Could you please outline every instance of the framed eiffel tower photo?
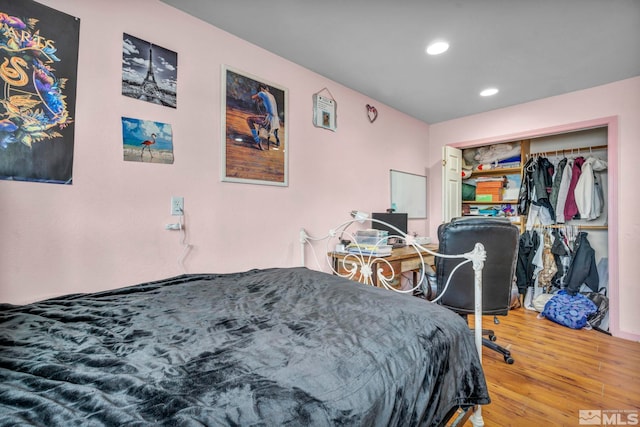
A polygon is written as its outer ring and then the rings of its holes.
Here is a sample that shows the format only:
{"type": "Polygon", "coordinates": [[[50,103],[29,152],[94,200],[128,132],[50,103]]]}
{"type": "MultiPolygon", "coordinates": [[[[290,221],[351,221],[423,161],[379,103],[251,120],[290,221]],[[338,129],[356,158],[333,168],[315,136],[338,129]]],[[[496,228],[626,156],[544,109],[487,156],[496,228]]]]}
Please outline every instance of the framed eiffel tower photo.
{"type": "Polygon", "coordinates": [[[177,53],[123,32],[122,95],[129,97],[168,107],[177,108],[177,53]]]}

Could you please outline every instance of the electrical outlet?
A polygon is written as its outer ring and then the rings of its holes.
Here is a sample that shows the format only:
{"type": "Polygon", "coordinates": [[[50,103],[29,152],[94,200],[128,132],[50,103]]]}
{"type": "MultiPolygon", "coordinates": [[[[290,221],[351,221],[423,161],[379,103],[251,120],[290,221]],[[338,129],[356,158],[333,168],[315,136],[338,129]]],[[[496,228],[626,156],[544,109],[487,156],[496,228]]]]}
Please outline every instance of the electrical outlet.
{"type": "Polygon", "coordinates": [[[184,198],[182,197],[173,196],[171,199],[171,215],[175,216],[179,216],[184,214],[184,198]]]}

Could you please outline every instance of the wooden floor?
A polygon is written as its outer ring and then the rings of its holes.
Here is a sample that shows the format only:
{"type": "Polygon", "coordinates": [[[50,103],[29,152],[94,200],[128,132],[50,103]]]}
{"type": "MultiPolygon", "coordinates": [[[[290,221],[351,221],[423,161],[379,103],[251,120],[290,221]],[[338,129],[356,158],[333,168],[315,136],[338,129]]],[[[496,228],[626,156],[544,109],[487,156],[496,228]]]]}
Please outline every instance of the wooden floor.
{"type": "Polygon", "coordinates": [[[495,326],[489,317],[485,317],[485,327],[494,329],[499,344],[509,347],[516,362],[511,365],[505,363],[502,356],[486,348],[483,349],[483,364],[492,401],[490,405],[483,406],[482,413],[486,426],[579,426],[579,410],[599,410],[610,418],[614,411],[631,411],[616,416],[617,425],[623,425],[630,413],[640,414],[640,343],[613,337],[594,330],[574,330],[556,324],[546,319],[537,319],[537,313],[522,308],[509,311],[509,316],[499,318],[500,324],[495,326]]]}

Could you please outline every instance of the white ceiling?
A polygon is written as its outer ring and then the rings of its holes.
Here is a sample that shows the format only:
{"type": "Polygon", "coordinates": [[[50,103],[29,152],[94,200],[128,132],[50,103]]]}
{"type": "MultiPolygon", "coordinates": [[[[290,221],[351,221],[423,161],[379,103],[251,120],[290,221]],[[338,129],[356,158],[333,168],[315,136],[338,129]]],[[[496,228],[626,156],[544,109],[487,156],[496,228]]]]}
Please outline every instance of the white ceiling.
{"type": "MultiPolygon", "coordinates": [[[[372,105],[377,101],[431,124],[459,117],[591,87],[640,75],[640,0],[269,0],[161,0],[230,33],[372,98],[372,105]],[[428,42],[439,38],[447,39],[451,45],[449,51],[439,56],[428,56],[423,52],[428,42]],[[488,86],[499,87],[500,93],[484,99],[477,94],[488,86]]],[[[287,84],[284,75],[280,84],[287,84]]]]}

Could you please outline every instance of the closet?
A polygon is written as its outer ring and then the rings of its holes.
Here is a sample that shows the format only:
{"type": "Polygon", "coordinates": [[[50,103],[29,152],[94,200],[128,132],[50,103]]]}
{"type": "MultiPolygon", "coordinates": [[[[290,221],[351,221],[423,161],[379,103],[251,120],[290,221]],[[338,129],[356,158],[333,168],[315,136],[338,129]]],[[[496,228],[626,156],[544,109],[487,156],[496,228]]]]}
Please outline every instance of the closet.
{"type": "MultiPolygon", "coordinates": [[[[593,254],[593,261],[597,267],[597,278],[592,274],[588,281],[593,289],[583,284],[579,290],[583,292],[604,288],[607,293],[608,281],[608,159],[607,127],[600,127],[554,135],[462,149],[462,184],[461,197],[462,215],[476,215],[507,216],[520,227],[522,239],[526,240],[526,245],[539,245],[538,256],[547,256],[537,260],[529,274],[526,286],[525,308],[534,309],[533,300],[541,294],[555,291],[564,286],[572,276],[565,276],[572,262],[576,259],[573,246],[576,241],[586,240],[593,254]],[[551,250],[552,242],[562,242],[567,252],[564,256],[553,256],[551,250]],[[501,186],[500,196],[492,193],[494,186],[501,186]],[[562,187],[562,173],[571,175],[562,187]],[[523,199],[523,191],[534,192],[528,195],[523,199]],[[508,153],[512,157],[504,158],[508,153]]],[[[607,330],[608,321],[602,323],[602,329],[607,330]]],[[[519,286],[523,285],[522,278],[518,278],[519,286]]],[[[560,248],[556,245],[554,252],[560,248]]]]}

